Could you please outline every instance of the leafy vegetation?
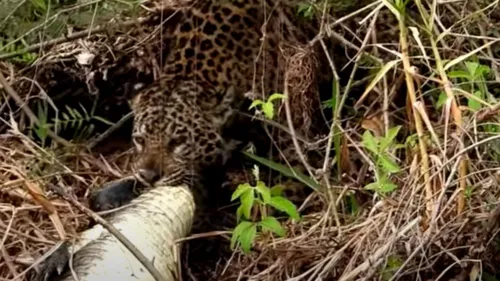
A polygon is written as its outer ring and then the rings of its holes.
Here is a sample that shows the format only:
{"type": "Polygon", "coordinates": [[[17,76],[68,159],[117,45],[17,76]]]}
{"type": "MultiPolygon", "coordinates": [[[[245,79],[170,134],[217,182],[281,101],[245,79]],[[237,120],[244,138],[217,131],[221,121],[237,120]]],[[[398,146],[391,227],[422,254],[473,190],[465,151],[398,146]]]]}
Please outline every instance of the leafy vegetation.
{"type": "Polygon", "coordinates": [[[231,248],[234,249],[237,244],[241,245],[242,250],[246,253],[250,252],[252,244],[257,235],[264,233],[273,233],[282,237],[286,236],[286,231],[275,217],[268,215],[268,209],[271,208],[285,213],[290,217],[296,220],[300,220],[300,217],[294,204],[281,195],[283,187],[275,186],[271,188],[267,187],[265,183],[259,180],[259,171],[258,166],[255,166],[253,173],[257,183],[254,187],[248,183],[240,184],[232,196],[231,201],[239,199],[240,205],[237,210],[237,216],[238,224],[233,231],[231,242],[231,248]]]}
{"type": "Polygon", "coordinates": [[[61,119],[57,118],[52,118],[49,122],[48,117],[48,102],[41,101],[37,103],[37,116],[40,122],[40,125],[34,125],[31,129],[29,134],[33,139],[33,133],[41,142],[43,148],[45,146],[48,135],[48,130],[52,128],[56,133],[62,130],[72,129],[73,133],[72,138],[76,141],[83,141],[91,136],[95,128],[91,121],[97,121],[108,125],[112,125],[114,124],[102,117],[94,115],[94,108],[90,113],[80,104],[80,109],[72,108],[66,105],[65,109],[62,113],[61,119]]]}
{"type": "Polygon", "coordinates": [[[366,130],[362,137],[362,143],[365,149],[369,151],[373,158],[374,162],[374,169],[376,181],[365,186],[366,189],[376,191],[377,193],[384,194],[390,193],[396,189],[397,185],[390,180],[390,175],[398,172],[401,170],[398,164],[393,159],[390,152],[395,149],[405,147],[395,142],[395,139],[401,127],[402,126],[397,126],[390,129],[384,137],[374,137],[370,131],[366,130]]]}
{"type": "Polygon", "coordinates": [[[286,96],[282,94],[277,93],[273,93],[267,100],[268,101],[263,101],[259,99],[254,100],[250,106],[249,109],[251,109],[255,107],[258,107],[263,112],[265,117],[269,119],[273,119],[274,117],[274,106],[273,102],[274,100],[278,100],[286,98],[286,96]]]}
{"type": "MultiPolygon", "coordinates": [[[[487,105],[496,103],[496,99],[488,90],[488,86],[486,82],[491,70],[489,66],[481,64],[476,61],[465,61],[455,67],[455,68],[447,74],[451,78],[462,94],[466,95],[467,104],[469,109],[475,112],[487,105]]],[[[436,107],[439,109],[445,104],[447,97],[445,93],[441,91],[436,107]]]]}

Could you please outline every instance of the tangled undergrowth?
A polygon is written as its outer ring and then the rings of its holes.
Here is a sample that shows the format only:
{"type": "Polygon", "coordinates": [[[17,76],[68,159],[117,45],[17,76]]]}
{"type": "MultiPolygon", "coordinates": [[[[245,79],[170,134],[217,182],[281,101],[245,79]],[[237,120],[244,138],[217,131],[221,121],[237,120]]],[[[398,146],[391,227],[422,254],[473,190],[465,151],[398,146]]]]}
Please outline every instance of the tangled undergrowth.
{"type": "MultiPolygon", "coordinates": [[[[302,161],[309,173],[293,176],[293,168],[282,168],[305,185],[317,189],[300,203],[301,220],[281,220],[287,236],[264,234],[256,237],[250,254],[229,250],[230,236],[216,232],[200,236],[218,236],[221,253],[198,265],[190,255],[183,257],[185,280],[408,280],[500,280],[499,202],[500,114],[500,59],[500,1],[377,0],[373,1],[354,1],[351,7],[340,9],[335,1],[300,4],[298,17],[318,10],[325,19],[322,31],[311,44],[320,44],[329,55],[324,70],[334,72],[335,81],[317,93],[308,93],[313,76],[307,48],[300,46],[290,49],[288,80],[297,90],[288,102],[292,115],[287,117],[285,99],[273,101],[276,119],[284,127],[295,125],[297,153],[310,152],[302,161]],[[340,43],[332,49],[323,41],[333,37],[340,43]],[[328,131],[310,129],[322,121],[328,131]],[[313,94],[320,96],[321,104],[314,102],[313,94]]],[[[58,42],[47,36],[48,46],[13,50],[0,47],[0,82],[1,86],[0,122],[0,276],[1,280],[27,280],[26,273],[39,258],[62,239],[71,238],[87,227],[89,219],[47,189],[48,183],[66,187],[84,203],[90,191],[111,180],[122,177],[130,168],[129,114],[125,100],[131,84],[152,82],[158,75],[160,59],[167,51],[159,38],[157,25],[167,17],[175,18],[175,13],[158,15],[159,4],[180,5],[181,1],[146,1],[140,19],[111,20],[108,28],[90,27],[58,42]],[[79,143],[71,147],[66,139],[79,143]]],[[[257,161],[262,170],[267,167],[278,169],[273,162],[257,161]]],[[[274,121],[257,116],[272,126],[274,121]]],[[[38,34],[50,36],[37,29],[38,34]]]]}

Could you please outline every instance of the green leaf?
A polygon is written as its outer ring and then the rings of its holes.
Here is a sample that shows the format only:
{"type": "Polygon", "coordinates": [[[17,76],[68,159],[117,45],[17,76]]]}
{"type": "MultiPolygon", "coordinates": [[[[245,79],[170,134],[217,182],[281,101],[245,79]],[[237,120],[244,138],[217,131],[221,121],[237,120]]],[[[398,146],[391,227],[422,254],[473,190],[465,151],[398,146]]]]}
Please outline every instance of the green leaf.
{"type": "Polygon", "coordinates": [[[483,277],[482,281],[499,281],[499,279],[493,275],[487,272],[483,272],[482,275],[482,279],[483,277]]]}
{"type": "Polygon", "coordinates": [[[38,118],[41,123],[46,123],[47,119],[47,111],[46,104],[43,105],[45,105],[42,109],[42,105],[39,101],[39,103],[37,103],[38,111],[38,118]]]}
{"type": "Polygon", "coordinates": [[[400,168],[397,163],[392,160],[388,155],[380,155],[379,158],[380,165],[383,167],[384,171],[391,173],[396,173],[400,171],[400,168]]]}
{"type": "MultiPolygon", "coordinates": [[[[468,107],[473,111],[477,111],[481,109],[481,103],[475,99],[473,98],[468,98],[468,107]]],[[[483,96],[481,92],[479,91],[475,91],[473,94],[474,97],[476,97],[481,100],[483,99],[483,96]]]]}
{"type": "Polygon", "coordinates": [[[310,187],[315,190],[322,188],[318,183],[309,177],[298,171],[294,169],[289,167],[272,161],[255,155],[247,152],[243,152],[243,154],[252,159],[268,167],[281,173],[286,176],[296,179],[310,187]]]}
{"type": "Polygon", "coordinates": [[[67,105],[65,105],[66,108],[70,116],[74,119],[76,119],[76,116],[72,109],[73,108],[71,108],[67,105]]]}
{"type": "Polygon", "coordinates": [[[256,100],[254,100],[250,106],[249,109],[253,109],[252,108],[257,106],[258,105],[264,104],[264,102],[262,100],[258,99],[256,100]]]}
{"type": "Polygon", "coordinates": [[[252,223],[247,221],[242,221],[244,222],[239,223],[233,231],[232,234],[230,246],[233,250],[236,243],[236,242],[243,232],[247,229],[252,226],[252,223]]]}
{"type": "Polygon", "coordinates": [[[396,256],[391,255],[391,256],[388,257],[387,265],[387,269],[392,269],[390,270],[398,269],[402,266],[403,262],[396,256]]]}
{"type": "Polygon", "coordinates": [[[79,112],[78,110],[74,109],[73,110],[77,118],[81,120],[82,118],[83,120],[83,117],[79,112]]]}
{"type": "Polygon", "coordinates": [[[45,142],[46,138],[48,134],[48,133],[47,129],[43,126],[36,126],[34,129],[34,130],[36,134],[40,139],[42,142],[42,147],[45,142]]]}
{"type": "Polygon", "coordinates": [[[268,103],[271,103],[273,100],[278,99],[283,99],[287,97],[283,94],[277,93],[275,93],[271,95],[268,99],[268,103]]]}
{"type": "Polygon", "coordinates": [[[377,190],[381,193],[389,193],[393,191],[397,188],[397,185],[393,183],[389,182],[385,183],[380,184],[379,190],[377,190]]]}
{"type": "Polygon", "coordinates": [[[241,244],[242,249],[245,253],[249,253],[257,232],[257,227],[254,223],[249,227],[244,229],[240,236],[239,235],[239,240],[241,244]]]}
{"type": "Polygon", "coordinates": [[[64,113],[63,111],[62,115],[65,120],[70,120],[70,117],[66,114],[68,113],[64,113]]]}
{"type": "Polygon", "coordinates": [[[353,215],[357,214],[359,211],[359,205],[357,201],[355,196],[352,194],[347,197],[348,201],[348,206],[350,210],[350,213],[353,215]]]}
{"type": "Polygon", "coordinates": [[[261,194],[263,200],[266,205],[271,199],[271,196],[270,189],[266,186],[264,182],[260,181],[258,181],[256,187],[256,191],[261,194]]]}
{"type": "Polygon", "coordinates": [[[265,218],[259,223],[262,228],[266,230],[268,230],[282,237],[284,237],[286,235],[286,231],[285,230],[282,226],[277,219],[271,216],[269,216],[265,218]]]}
{"type": "Polygon", "coordinates": [[[300,220],[300,217],[298,213],[295,205],[287,199],[283,197],[279,196],[274,196],[276,197],[271,197],[269,204],[270,205],[274,208],[278,210],[286,213],[292,218],[296,220],[300,220]]]}
{"type": "Polygon", "coordinates": [[[479,64],[475,62],[467,61],[465,63],[467,69],[469,73],[471,78],[474,78],[476,76],[476,72],[479,67],[479,64]]]}
{"type": "Polygon", "coordinates": [[[380,184],[377,182],[373,182],[375,183],[371,183],[365,186],[364,188],[368,190],[372,190],[376,191],[380,190],[380,184]]]}
{"type": "Polygon", "coordinates": [[[335,102],[333,99],[329,99],[327,100],[322,102],[322,107],[323,109],[327,109],[334,108],[335,102]]]}
{"type": "Polygon", "coordinates": [[[252,189],[252,187],[249,183],[246,183],[238,185],[237,189],[233,193],[231,199],[231,201],[233,201],[241,196],[250,189],[252,189]]]}
{"type": "Polygon", "coordinates": [[[378,143],[377,141],[371,133],[370,131],[366,130],[363,135],[362,138],[362,142],[363,146],[371,152],[375,154],[378,154],[378,143]]]}
{"type": "Polygon", "coordinates": [[[273,119],[274,115],[274,105],[272,103],[268,102],[262,104],[262,110],[267,119],[273,119]]]}
{"type": "Polygon", "coordinates": [[[298,3],[298,9],[297,13],[303,17],[308,19],[312,19],[311,18],[313,14],[313,7],[311,4],[305,3],[298,3]]]}
{"type": "Polygon", "coordinates": [[[471,76],[466,71],[460,70],[449,71],[448,76],[451,78],[460,78],[467,79],[471,76]]]}
{"type": "Polygon", "coordinates": [[[366,88],[361,97],[365,97],[378,83],[385,75],[390,69],[397,65],[397,63],[401,60],[393,60],[384,65],[377,73],[375,77],[366,88]]]}
{"type": "Polygon", "coordinates": [[[386,135],[380,142],[380,151],[383,152],[391,145],[398,133],[401,128],[401,126],[396,126],[394,127],[389,129],[386,135]]]}
{"type": "Polygon", "coordinates": [[[497,43],[495,42],[497,41],[491,41],[487,43],[480,46],[481,47],[476,48],[473,50],[457,57],[450,61],[444,65],[444,70],[446,71],[457,64],[462,62],[471,57],[475,55],[483,49],[487,48],[493,44],[497,43]]]}
{"type": "Polygon", "coordinates": [[[84,106],[80,103],[79,104],[79,105],[83,112],[86,120],[89,120],[90,118],[90,117],[87,111],[84,106]]]}
{"type": "Polygon", "coordinates": [[[467,199],[470,199],[473,191],[473,187],[471,186],[467,186],[465,189],[465,195],[467,199]]]}
{"type": "Polygon", "coordinates": [[[416,146],[418,140],[418,136],[417,134],[413,134],[413,135],[408,136],[405,141],[405,145],[409,146],[411,147],[416,146]]]}
{"type": "Polygon", "coordinates": [[[103,123],[111,126],[115,124],[114,123],[108,120],[98,116],[94,116],[91,118],[99,121],[103,123]]]}
{"type": "Polygon", "coordinates": [[[32,0],[30,1],[33,5],[34,6],[39,9],[39,11],[43,12],[44,14],[47,10],[47,6],[44,0],[32,0]]]}
{"type": "Polygon", "coordinates": [[[243,209],[244,211],[243,205],[240,205],[237,209],[236,213],[237,219],[237,221],[238,223],[243,215],[243,209]]]}
{"type": "Polygon", "coordinates": [[[241,198],[241,202],[243,210],[243,215],[244,215],[246,219],[250,219],[251,215],[251,212],[255,198],[254,195],[254,191],[255,190],[251,189],[249,191],[244,193],[241,198]]]}
{"type": "Polygon", "coordinates": [[[481,64],[476,71],[475,76],[475,77],[480,78],[480,77],[483,78],[489,74],[491,70],[489,66],[481,64]]]}
{"type": "Polygon", "coordinates": [[[393,147],[395,150],[400,149],[402,149],[406,147],[404,144],[396,143],[398,144],[394,144],[393,147]]]}
{"type": "Polygon", "coordinates": [[[382,279],[383,281],[390,280],[398,269],[401,267],[402,263],[402,261],[396,256],[392,256],[392,255],[388,257],[387,262],[386,268],[383,270],[382,275],[382,279]]]}
{"type": "Polygon", "coordinates": [[[270,190],[271,197],[272,196],[281,196],[283,192],[283,191],[285,188],[281,185],[277,185],[273,186],[270,190]]]}
{"type": "Polygon", "coordinates": [[[382,176],[379,180],[379,187],[378,192],[383,193],[389,193],[393,191],[397,188],[397,185],[390,181],[386,176],[382,176]]]}
{"type": "Polygon", "coordinates": [[[436,104],[436,108],[439,109],[446,103],[448,97],[447,96],[445,92],[440,92],[440,96],[439,94],[438,100],[436,104]]]}

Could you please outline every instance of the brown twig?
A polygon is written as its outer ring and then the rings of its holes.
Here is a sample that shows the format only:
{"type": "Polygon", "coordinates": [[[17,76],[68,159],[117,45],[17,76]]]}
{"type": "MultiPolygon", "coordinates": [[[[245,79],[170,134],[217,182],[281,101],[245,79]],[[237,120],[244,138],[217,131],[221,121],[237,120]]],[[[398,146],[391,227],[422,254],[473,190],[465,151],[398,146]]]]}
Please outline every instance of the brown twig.
{"type": "Polygon", "coordinates": [[[395,243],[402,237],[419,223],[422,217],[418,217],[413,220],[409,222],[396,233],[388,239],[388,242],[380,247],[361,264],[351,271],[347,273],[339,279],[343,281],[352,280],[360,274],[365,271],[373,267],[373,263],[381,262],[381,258],[383,258],[385,254],[393,245],[395,243]]]}
{"type": "Polygon", "coordinates": [[[304,166],[309,174],[310,177],[315,181],[316,181],[314,174],[311,167],[307,161],[305,156],[298,142],[295,132],[291,115],[290,101],[290,96],[288,88],[288,73],[285,73],[284,86],[284,92],[285,96],[286,96],[284,100],[286,117],[288,125],[292,138],[293,143],[297,153],[304,166]]]}
{"type": "Polygon", "coordinates": [[[142,253],[137,247],[133,244],[117,229],[111,224],[97,214],[91,210],[84,206],[74,198],[68,194],[61,188],[57,186],[50,184],[51,189],[53,189],[58,195],[62,197],[82,212],[94,220],[101,225],[118,239],[138,260],[149,272],[157,281],[164,281],[166,280],[158,270],[154,266],[142,253]]]}
{"type": "MultiPolygon", "coordinates": [[[[11,96],[27,115],[31,122],[36,124],[42,127],[42,125],[37,117],[29,107],[25,105],[23,101],[17,93],[9,84],[3,74],[0,71],[0,83],[4,88],[10,97],[11,96]]],[[[67,147],[73,146],[73,144],[64,139],[60,137],[53,131],[47,128],[47,134],[55,141],[67,147]]]]}

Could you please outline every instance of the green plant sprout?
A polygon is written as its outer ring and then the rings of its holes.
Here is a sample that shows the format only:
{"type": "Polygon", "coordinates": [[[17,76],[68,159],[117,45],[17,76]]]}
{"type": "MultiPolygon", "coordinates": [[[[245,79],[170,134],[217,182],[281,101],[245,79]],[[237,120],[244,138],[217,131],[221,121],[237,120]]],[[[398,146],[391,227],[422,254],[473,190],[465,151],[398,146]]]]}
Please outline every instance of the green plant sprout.
{"type": "Polygon", "coordinates": [[[380,194],[384,194],[389,193],[395,190],[397,186],[389,179],[390,175],[398,172],[401,170],[399,166],[392,158],[389,152],[390,150],[405,147],[402,145],[394,142],[395,138],[400,130],[401,126],[397,126],[388,130],[385,137],[374,137],[370,131],[366,130],[362,137],[362,143],[365,149],[369,151],[373,158],[375,164],[374,169],[376,181],[365,186],[366,189],[375,191],[380,194]]]}
{"type": "MultiPolygon", "coordinates": [[[[460,62],[447,74],[452,80],[458,92],[465,93],[465,97],[467,101],[467,106],[470,111],[475,112],[488,107],[488,104],[492,105],[498,103],[497,99],[488,89],[487,79],[491,72],[491,68],[489,66],[479,63],[476,59],[460,62]]],[[[496,123],[480,123],[477,128],[483,128],[485,133],[494,134],[498,134],[500,131],[500,125],[496,123]]],[[[441,91],[435,106],[438,110],[447,102],[447,95],[441,91]]],[[[500,150],[497,145],[491,145],[489,152],[494,159],[500,159],[500,150]]]]}
{"type": "Polygon", "coordinates": [[[403,264],[403,262],[399,257],[392,255],[390,255],[387,259],[387,261],[384,269],[382,273],[382,280],[385,281],[391,280],[391,279],[397,271],[403,264]]]}
{"type": "Polygon", "coordinates": [[[265,117],[272,120],[274,117],[274,107],[273,100],[278,99],[283,99],[287,97],[284,94],[274,93],[266,100],[268,101],[263,101],[259,99],[254,100],[250,106],[249,109],[259,106],[261,111],[264,113],[265,117]]]}
{"type": "Polygon", "coordinates": [[[281,196],[282,190],[282,186],[275,186],[271,188],[267,187],[265,183],[259,180],[259,171],[258,166],[254,166],[253,173],[257,183],[254,187],[248,183],[240,184],[236,190],[232,195],[231,201],[238,199],[240,200],[240,205],[237,210],[237,218],[238,224],[233,231],[231,241],[231,249],[234,249],[238,242],[244,253],[249,253],[256,236],[260,233],[270,232],[282,237],[286,236],[286,231],[280,223],[275,217],[268,215],[268,206],[285,213],[290,217],[296,220],[300,220],[300,216],[295,205],[287,199],[281,196]],[[260,213],[260,219],[257,221],[255,217],[260,213]],[[255,215],[252,218],[252,213],[255,215]]]}
{"type": "Polygon", "coordinates": [[[297,14],[302,17],[308,19],[312,19],[313,14],[314,10],[314,6],[312,4],[305,2],[300,2],[302,3],[298,3],[297,10],[297,14]]]}
{"type": "Polygon", "coordinates": [[[53,118],[51,123],[47,118],[48,112],[48,106],[46,102],[37,103],[37,117],[41,123],[33,126],[32,130],[41,141],[42,147],[45,147],[45,143],[48,135],[48,130],[57,127],[56,133],[60,128],[67,129],[69,128],[75,130],[73,137],[75,139],[82,140],[87,138],[93,133],[94,125],[90,122],[94,120],[101,122],[111,126],[113,123],[103,118],[90,113],[80,104],[81,111],[75,108],[72,108],[66,105],[66,112],[62,112],[62,119],[60,120],[53,118]]]}
{"type": "MultiPolygon", "coordinates": [[[[462,90],[471,94],[467,96],[468,108],[475,112],[481,109],[484,103],[496,103],[495,98],[489,93],[486,81],[487,77],[491,71],[490,67],[474,61],[466,61],[462,64],[459,64],[458,67],[448,73],[448,75],[458,86],[462,90]]],[[[436,106],[439,109],[446,103],[447,97],[445,93],[441,91],[436,106]]]]}

